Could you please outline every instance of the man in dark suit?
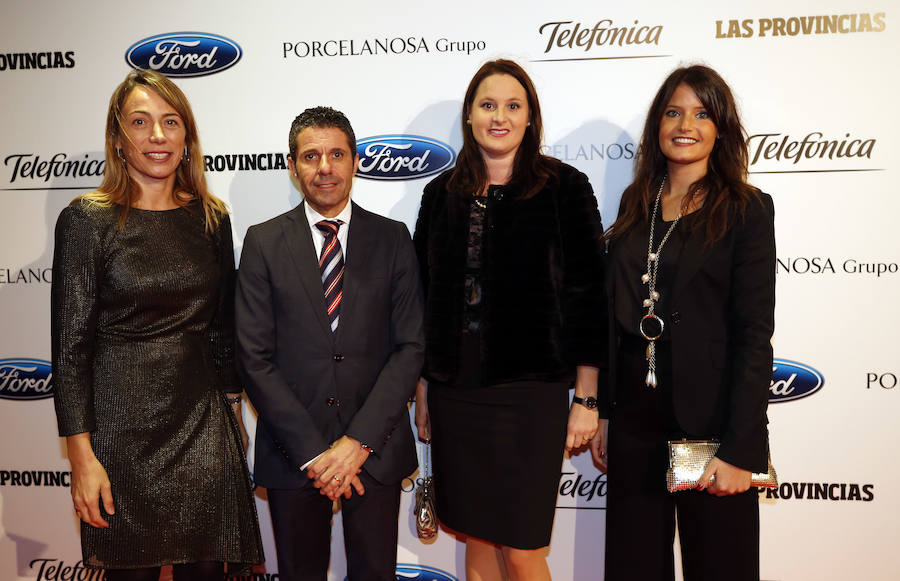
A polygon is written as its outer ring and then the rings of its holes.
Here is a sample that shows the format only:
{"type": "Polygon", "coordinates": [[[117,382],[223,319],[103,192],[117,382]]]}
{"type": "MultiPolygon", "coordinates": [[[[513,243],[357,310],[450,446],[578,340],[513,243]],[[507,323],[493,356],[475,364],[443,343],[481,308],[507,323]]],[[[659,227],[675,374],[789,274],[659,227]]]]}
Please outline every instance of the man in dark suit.
{"type": "Polygon", "coordinates": [[[348,199],[358,162],[354,132],[345,116],[329,107],[307,109],[293,121],[289,136],[289,170],[301,187],[305,201],[287,213],[248,229],[241,257],[236,300],[238,367],[250,399],[259,413],[256,442],[255,478],[259,484],[267,488],[281,580],[325,580],[328,565],[333,501],[341,497],[349,580],[395,580],[400,481],[415,470],[417,462],[406,406],[423,364],[423,301],[415,254],[406,225],[368,212],[348,199]]]}

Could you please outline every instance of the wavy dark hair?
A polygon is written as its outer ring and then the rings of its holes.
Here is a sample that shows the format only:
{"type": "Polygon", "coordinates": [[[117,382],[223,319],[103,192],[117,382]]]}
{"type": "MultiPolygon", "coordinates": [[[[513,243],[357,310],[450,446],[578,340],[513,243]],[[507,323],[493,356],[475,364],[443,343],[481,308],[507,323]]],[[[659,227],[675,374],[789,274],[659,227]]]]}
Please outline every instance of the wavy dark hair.
{"type": "Polygon", "coordinates": [[[688,208],[697,195],[704,195],[703,204],[690,228],[705,228],[705,243],[709,245],[722,238],[736,218],[741,218],[749,203],[762,200],[758,189],[748,184],[748,152],[745,134],[733,95],[728,85],[715,70],[699,64],[676,69],[663,82],[650,107],[635,160],[635,179],[624,191],[620,204],[618,217],[606,233],[607,240],[619,238],[637,224],[649,218],[657,190],[667,171],[667,161],[659,146],[659,130],[665,109],[677,87],[683,83],[691,88],[706,109],[717,130],[718,135],[709,158],[707,174],[691,185],[682,203],[682,208],[688,208]]]}
{"type": "Polygon", "coordinates": [[[542,119],[538,97],[531,79],[521,66],[511,60],[497,59],[486,63],[480,67],[470,82],[465,94],[461,117],[463,144],[447,186],[451,193],[464,196],[471,196],[484,190],[487,180],[486,167],[470,125],[467,123],[478,87],[487,77],[498,74],[510,75],[518,81],[525,90],[529,109],[529,122],[514,160],[512,175],[509,184],[518,197],[529,198],[537,194],[556,173],[558,161],[540,153],[542,137],[542,119]]]}

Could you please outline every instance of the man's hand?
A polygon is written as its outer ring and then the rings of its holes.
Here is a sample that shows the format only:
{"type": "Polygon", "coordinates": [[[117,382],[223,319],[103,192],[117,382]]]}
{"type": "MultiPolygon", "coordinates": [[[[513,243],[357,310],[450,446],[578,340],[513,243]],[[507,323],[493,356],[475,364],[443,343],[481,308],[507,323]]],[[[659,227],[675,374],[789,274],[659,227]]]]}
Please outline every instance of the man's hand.
{"type": "Polygon", "coordinates": [[[320,493],[334,500],[343,495],[347,498],[352,494],[351,486],[362,496],[365,491],[363,485],[357,476],[370,452],[364,448],[358,440],[346,435],[338,439],[307,468],[307,477],[314,480],[314,486],[320,489],[320,493]]]}

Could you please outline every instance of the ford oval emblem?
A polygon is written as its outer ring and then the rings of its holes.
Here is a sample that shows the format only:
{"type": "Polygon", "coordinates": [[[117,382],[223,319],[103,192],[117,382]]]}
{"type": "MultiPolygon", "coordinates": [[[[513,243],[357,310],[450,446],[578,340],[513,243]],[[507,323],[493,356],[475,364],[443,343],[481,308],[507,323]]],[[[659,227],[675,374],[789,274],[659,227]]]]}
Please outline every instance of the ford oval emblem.
{"type": "Polygon", "coordinates": [[[141,40],[128,48],[125,57],[129,65],[135,68],[147,69],[160,72],[170,77],[194,77],[208,75],[223,71],[233,66],[240,60],[242,53],[240,46],[225,37],[207,33],[195,32],[181,32],[158,35],[141,40]]]}
{"type": "Polygon", "coordinates": [[[380,180],[404,180],[421,178],[441,172],[454,164],[456,155],[451,147],[439,141],[425,137],[412,135],[384,135],[362,139],[357,142],[357,151],[359,159],[358,177],[380,180]]]}
{"type": "Polygon", "coordinates": [[[773,376],[769,390],[769,403],[777,403],[795,400],[809,396],[820,390],[824,384],[824,379],[821,373],[811,367],[797,362],[780,359],[773,359],[773,376]]]}
{"type": "Polygon", "coordinates": [[[458,581],[457,577],[439,569],[423,565],[411,564],[398,564],[396,570],[396,577],[397,581],[458,581]]]}
{"type": "Polygon", "coordinates": [[[10,358],[8,359],[0,359],[0,398],[14,400],[33,400],[49,398],[53,396],[52,372],[50,362],[45,360],[26,358],[10,358]]]}

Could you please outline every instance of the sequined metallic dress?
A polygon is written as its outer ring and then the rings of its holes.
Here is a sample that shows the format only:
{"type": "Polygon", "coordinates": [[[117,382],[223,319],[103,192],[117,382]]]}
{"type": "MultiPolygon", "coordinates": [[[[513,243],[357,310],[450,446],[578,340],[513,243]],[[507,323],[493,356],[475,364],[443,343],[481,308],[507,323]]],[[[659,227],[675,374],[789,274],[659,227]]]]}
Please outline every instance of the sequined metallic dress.
{"type": "Polygon", "coordinates": [[[213,235],[206,234],[202,209],[198,204],[166,211],[130,210],[124,228],[119,228],[120,207],[100,207],[82,201],[65,208],[57,219],[52,294],[52,341],[55,402],[60,436],[89,432],[95,454],[109,475],[116,514],[102,514],[111,525],[104,530],[81,523],[82,554],[87,567],[133,568],[203,561],[223,561],[246,566],[264,560],[257,518],[238,427],[223,393],[240,391],[233,368],[233,255],[230,222],[226,215],[213,235]]]}

